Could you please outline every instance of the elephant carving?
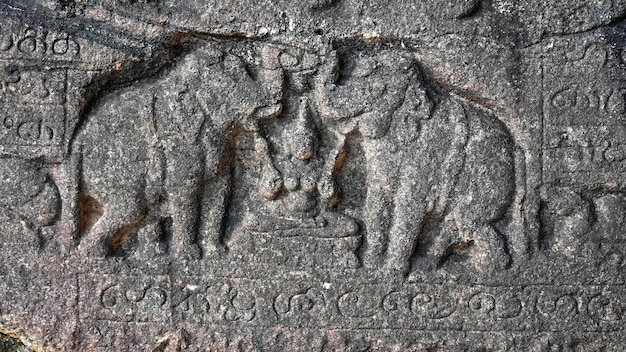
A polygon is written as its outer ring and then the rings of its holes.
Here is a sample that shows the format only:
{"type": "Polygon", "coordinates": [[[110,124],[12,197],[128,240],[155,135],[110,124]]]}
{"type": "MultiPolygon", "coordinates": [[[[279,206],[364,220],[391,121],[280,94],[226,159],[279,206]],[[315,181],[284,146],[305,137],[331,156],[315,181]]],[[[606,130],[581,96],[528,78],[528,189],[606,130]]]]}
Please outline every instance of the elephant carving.
{"type": "Polygon", "coordinates": [[[73,150],[80,172],[79,192],[98,212],[98,218],[79,226],[80,237],[79,251],[90,255],[103,256],[110,252],[116,242],[136,229],[150,211],[158,205],[163,217],[168,218],[171,238],[170,249],[177,258],[198,259],[202,252],[216,251],[222,247],[220,236],[230,185],[230,161],[234,137],[241,131],[251,132],[261,147],[266,142],[259,129],[259,119],[274,117],[280,112],[282,74],[270,51],[260,51],[265,60],[255,79],[240,57],[210,47],[208,44],[189,51],[167,72],[141,83],[118,90],[104,97],[86,118],[84,125],[74,142],[73,150]],[[198,244],[198,234],[204,230],[205,234],[203,250],[198,244]],[[218,214],[216,218],[207,220],[206,215],[212,212],[218,214]]]}
{"type": "Polygon", "coordinates": [[[58,188],[41,162],[13,157],[2,157],[0,161],[0,192],[4,195],[0,200],[0,226],[2,230],[3,242],[0,247],[5,252],[25,253],[29,251],[35,253],[47,245],[48,238],[42,234],[42,228],[55,224],[60,214],[61,202],[58,188]],[[8,248],[11,244],[16,244],[12,250],[8,248]]]}
{"type": "MultiPolygon", "coordinates": [[[[338,65],[338,56],[332,56],[316,83],[316,96],[323,122],[336,136],[336,146],[328,159],[327,170],[332,170],[344,148],[346,136],[350,134],[360,135],[365,160],[367,192],[364,209],[366,230],[363,264],[375,268],[382,264],[392,272],[407,274],[414,258],[426,258],[423,268],[437,268],[454,254],[466,255],[480,268],[502,269],[509,266],[511,259],[507,249],[507,239],[492,224],[502,218],[512,201],[514,190],[514,142],[505,125],[488,112],[429,85],[417,63],[410,57],[397,52],[381,49],[346,54],[342,59],[343,69],[338,65]]],[[[335,197],[337,192],[331,173],[326,173],[326,180],[320,191],[326,197],[335,197]]]]}

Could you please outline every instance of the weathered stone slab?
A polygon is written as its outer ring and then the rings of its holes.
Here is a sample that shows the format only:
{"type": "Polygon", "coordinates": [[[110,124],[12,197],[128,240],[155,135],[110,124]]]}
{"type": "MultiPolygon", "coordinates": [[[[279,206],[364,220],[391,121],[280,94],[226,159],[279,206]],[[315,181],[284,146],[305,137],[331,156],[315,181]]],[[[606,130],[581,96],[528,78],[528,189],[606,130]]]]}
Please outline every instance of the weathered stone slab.
{"type": "MultiPolygon", "coordinates": [[[[624,351],[626,309],[626,44],[625,3],[618,1],[517,1],[452,0],[422,3],[349,0],[184,2],[169,0],[4,0],[0,2],[0,260],[0,333],[17,339],[35,351],[624,351]]],[[[26,349],[7,337],[0,348],[26,349]]]]}

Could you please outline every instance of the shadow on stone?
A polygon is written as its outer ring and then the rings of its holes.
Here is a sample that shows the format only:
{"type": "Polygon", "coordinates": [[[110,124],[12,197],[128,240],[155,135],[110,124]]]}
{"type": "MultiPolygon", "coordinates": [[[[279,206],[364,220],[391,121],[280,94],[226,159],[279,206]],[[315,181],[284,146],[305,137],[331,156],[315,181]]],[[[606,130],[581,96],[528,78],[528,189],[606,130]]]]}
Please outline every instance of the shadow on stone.
{"type": "Polygon", "coordinates": [[[7,335],[0,333],[0,352],[33,352],[26,347],[17,339],[11,337],[7,335]]]}

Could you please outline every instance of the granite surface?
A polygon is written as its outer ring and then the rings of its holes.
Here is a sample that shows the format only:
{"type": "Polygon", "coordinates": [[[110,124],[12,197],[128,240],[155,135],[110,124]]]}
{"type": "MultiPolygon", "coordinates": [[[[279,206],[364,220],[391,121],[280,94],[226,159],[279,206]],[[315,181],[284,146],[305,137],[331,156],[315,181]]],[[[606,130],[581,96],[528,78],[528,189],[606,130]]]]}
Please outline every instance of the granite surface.
{"type": "MultiPolygon", "coordinates": [[[[625,351],[626,341],[626,0],[426,0],[422,2],[369,0],[244,1],[104,0],[0,0],[0,334],[16,338],[35,351],[625,351]]],[[[19,346],[6,336],[0,344],[19,346]]]]}

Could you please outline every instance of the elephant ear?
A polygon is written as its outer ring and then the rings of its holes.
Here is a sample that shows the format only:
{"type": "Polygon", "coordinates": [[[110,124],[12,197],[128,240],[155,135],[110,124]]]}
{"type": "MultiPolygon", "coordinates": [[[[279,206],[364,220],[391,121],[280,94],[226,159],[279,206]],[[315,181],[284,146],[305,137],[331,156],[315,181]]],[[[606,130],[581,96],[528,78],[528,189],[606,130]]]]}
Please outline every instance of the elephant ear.
{"type": "Polygon", "coordinates": [[[428,120],[432,118],[434,111],[434,102],[430,98],[421,84],[417,83],[411,83],[404,91],[404,98],[396,102],[399,106],[392,111],[390,117],[382,120],[386,120],[388,124],[381,136],[387,133],[390,128],[396,131],[397,137],[401,142],[410,142],[416,140],[419,136],[423,120],[428,120]]]}

